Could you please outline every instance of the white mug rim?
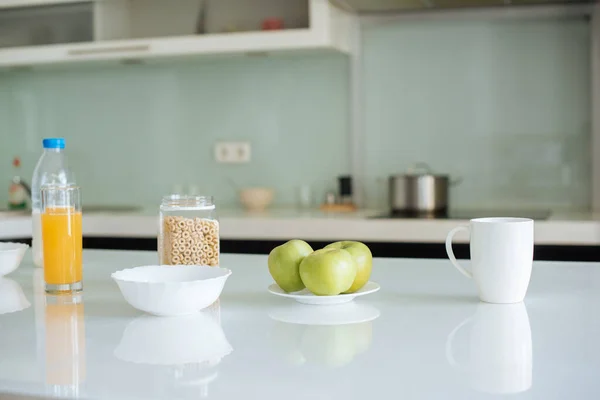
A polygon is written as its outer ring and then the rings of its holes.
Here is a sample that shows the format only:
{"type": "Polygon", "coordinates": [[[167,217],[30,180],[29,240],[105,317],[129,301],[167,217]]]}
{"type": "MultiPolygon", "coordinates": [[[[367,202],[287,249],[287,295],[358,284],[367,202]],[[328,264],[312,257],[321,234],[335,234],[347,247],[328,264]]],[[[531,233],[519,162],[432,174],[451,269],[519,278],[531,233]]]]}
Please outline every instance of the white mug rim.
{"type": "Polygon", "coordinates": [[[470,219],[470,222],[478,223],[493,224],[517,224],[528,223],[533,222],[533,219],[528,218],[516,217],[485,217],[481,218],[470,219]]]}

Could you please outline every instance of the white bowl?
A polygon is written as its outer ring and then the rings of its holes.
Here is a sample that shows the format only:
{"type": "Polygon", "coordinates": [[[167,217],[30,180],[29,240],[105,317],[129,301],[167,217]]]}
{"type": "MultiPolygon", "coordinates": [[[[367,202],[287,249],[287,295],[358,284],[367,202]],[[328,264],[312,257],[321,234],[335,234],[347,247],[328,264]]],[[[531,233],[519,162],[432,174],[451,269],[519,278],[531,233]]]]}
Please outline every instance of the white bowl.
{"type": "Polygon", "coordinates": [[[214,303],[220,295],[227,279],[231,273],[230,269],[216,267],[188,265],[166,266],[151,265],[127,269],[116,272],[110,275],[117,283],[126,301],[136,309],[158,316],[180,316],[196,313],[214,303]]]}
{"type": "Polygon", "coordinates": [[[239,198],[240,196],[240,201],[245,208],[250,211],[264,211],[271,203],[273,199],[274,195],[274,190],[269,188],[246,188],[241,190],[240,189],[239,198]]]}
{"type": "Polygon", "coordinates": [[[4,276],[12,272],[17,269],[21,262],[26,251],[29,246],[27,244],[8,242],[0,242],[0,276],[4,276]]]}

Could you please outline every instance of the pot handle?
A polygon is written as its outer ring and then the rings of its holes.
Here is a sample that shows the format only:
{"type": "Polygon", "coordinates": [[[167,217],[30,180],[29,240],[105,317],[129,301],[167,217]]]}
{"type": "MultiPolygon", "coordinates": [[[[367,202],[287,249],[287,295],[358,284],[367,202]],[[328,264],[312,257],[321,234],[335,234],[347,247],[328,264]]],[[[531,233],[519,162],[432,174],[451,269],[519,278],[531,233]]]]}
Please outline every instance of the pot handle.
{"type": "Polygon", "coordinates": [[[428,163],[422,162],[417,162],[413,164],[408,168],[407,172],[410,173],[414,174],[415,172],[419,173],[432,174],[432,170],[428,163]]]}

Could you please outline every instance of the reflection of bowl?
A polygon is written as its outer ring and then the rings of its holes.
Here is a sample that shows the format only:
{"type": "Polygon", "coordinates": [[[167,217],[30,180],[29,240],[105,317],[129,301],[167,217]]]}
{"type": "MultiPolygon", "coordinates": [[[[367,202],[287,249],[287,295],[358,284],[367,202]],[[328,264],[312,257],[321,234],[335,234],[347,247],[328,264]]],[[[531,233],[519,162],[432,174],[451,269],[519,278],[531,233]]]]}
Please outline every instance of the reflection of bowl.
{"type": "Polygon", "coordinates": [[[12,272],[17,269],[21,262],[26,251],[29,246],[27,244],[7,242],[0,242],[0,276],[6,275],[12,272]]]}
{"type": "Polygon", "coordinates": [[[221,327],[210,313],[205,312],[188,316],[168,318],[159,318],[151,316],[143,316],[135,319],[126,327],[121,340],[114,353],[117,358],[130,362],[157,365],[180,365],[194,363],[206,363],[210,365],[218,363],[221,358],[229,354],[233,349],[227,340],[221,327]]]}
{"type": "Polygon", "coordinates": [[[274,190],[269,188],[246,188],[239,191],[240,201],[245,208],[250,211],[262,211],[266,209],[271,203],[273,199],[274,195],[274,190]]]}
{"type": "Polygon", "coordinates": [[[227,279],[231,273],[230,269],[216,267],[179,265],[177,266],[145,266],[122,270],[114,273],[110,276],[116,281],[126,301],[135,308],[159,316],[180,316],[196,313],[214,303],[220,295],[227,279]]]}
{"type": "Polygon", "coordinates": [[[10,313],[23,310],[27,308],[31,305],[24,294],[20,285],[12,279],[4,278],[0,278],[0,314],[10,313]]]}

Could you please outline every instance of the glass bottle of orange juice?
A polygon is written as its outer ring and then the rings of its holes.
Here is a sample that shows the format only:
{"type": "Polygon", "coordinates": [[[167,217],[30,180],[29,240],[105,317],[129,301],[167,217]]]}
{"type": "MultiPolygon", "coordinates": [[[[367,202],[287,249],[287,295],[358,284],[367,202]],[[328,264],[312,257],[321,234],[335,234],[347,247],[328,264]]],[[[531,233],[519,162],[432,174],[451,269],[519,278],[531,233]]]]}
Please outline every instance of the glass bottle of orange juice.
{"type": "Polygon", "coordinates": [[[67,186],[49,186],[41,188],[42,210],[41,217],[43,252],[45,291],[49,293],[68,293],[81,291],[83,287],[82,282],[82,216],[80,194],[80,187],[69,185],[67,186]]]}

